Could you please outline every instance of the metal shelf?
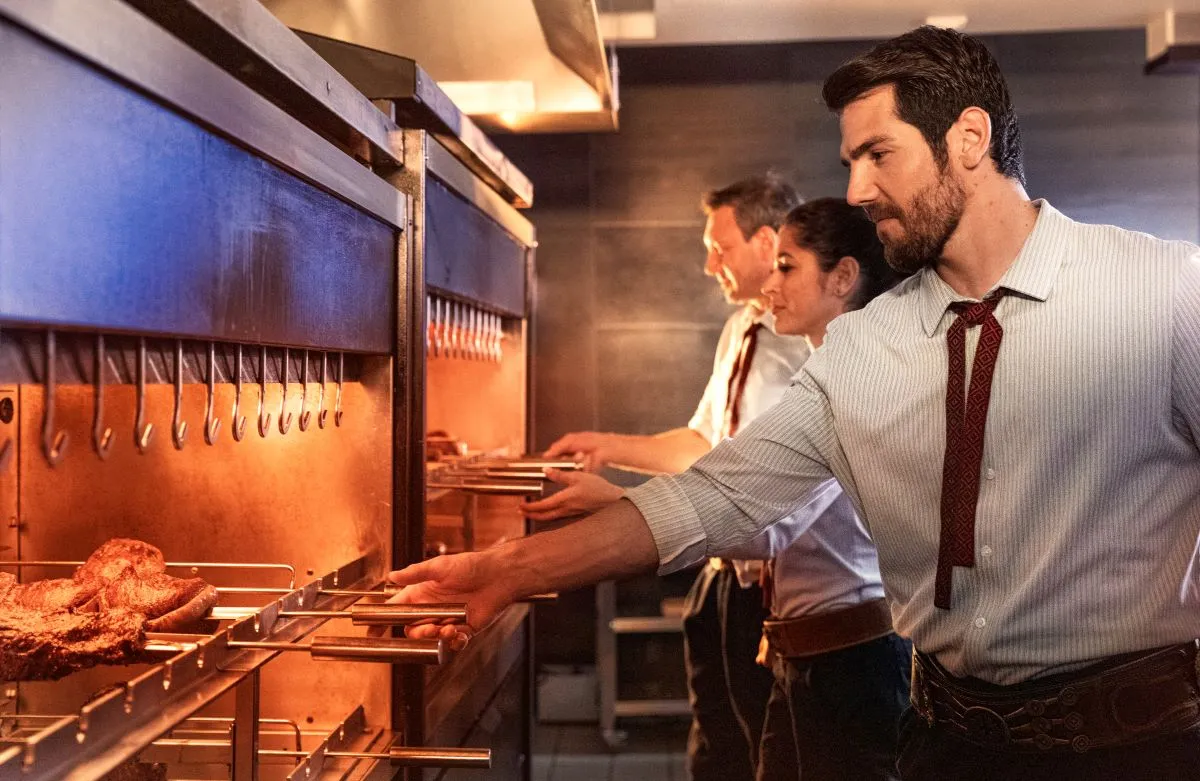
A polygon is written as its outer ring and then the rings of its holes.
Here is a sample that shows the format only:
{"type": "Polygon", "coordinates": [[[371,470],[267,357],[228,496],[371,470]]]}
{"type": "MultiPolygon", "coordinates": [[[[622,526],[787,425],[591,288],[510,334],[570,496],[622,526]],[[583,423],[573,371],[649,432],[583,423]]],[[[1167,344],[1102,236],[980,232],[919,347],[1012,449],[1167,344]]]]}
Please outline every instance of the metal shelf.
{"type": "Polygon", "coordinates": [[[623,617],[615,618],[609,621],[609,627],[615,634],[640,634],[663,633],[675,633],[682,632],[682,618],[670,616],[648,616],[644,617],[623,617]]]}
{"type": "Polygon", "coordinates": [[[614,712],[617,717],[670,716],[684,716],[692,714],[689,701],[685,699],[673,699],[671,700],[619,700],[614,703],[614,712]]]}
{"type": "Polygon", "coordinates": [[[280,612],[314,607],[340,609],[353,602],[353,598],[319,596],[325,590],[360,586],[366,588],[380,579],[371,573],[365,556],[299,588],[137,676],[120,689],[114,689],[88,703],[76,714],[65,716],[13,745],[0,748],[0,781],[57,781],[96,778],[117,766],[173,726],[193,716],[200,709],[253,675],[279,651],[235,648],[229,642],[266,641],[289,643],[315,632],[327,619],[281,619],[280,612]]]}

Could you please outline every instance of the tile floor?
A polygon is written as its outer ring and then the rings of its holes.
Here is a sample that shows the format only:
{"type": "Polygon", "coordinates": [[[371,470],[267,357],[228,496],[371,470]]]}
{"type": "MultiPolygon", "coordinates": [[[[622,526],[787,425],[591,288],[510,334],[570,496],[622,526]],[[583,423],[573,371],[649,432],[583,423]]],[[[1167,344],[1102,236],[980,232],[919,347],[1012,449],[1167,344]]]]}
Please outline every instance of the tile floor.
{"type": "Polygon", "coordinates": [[[623,744],[612,748],[604,741],[597,725],[567,725],[537,724],[535,733],[532,772],[532,781],[686,781],[684,761],[688,722],[671,719],[624,720],[621,725],[627,737],[623,744]]]}

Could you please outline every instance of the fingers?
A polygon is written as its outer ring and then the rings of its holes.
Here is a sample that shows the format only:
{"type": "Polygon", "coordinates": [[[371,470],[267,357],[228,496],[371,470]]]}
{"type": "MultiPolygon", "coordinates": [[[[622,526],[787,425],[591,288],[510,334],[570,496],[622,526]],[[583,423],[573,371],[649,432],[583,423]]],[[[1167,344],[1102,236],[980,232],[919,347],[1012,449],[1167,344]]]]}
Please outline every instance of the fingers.
{"type": "Polygon", "coordinates": [[[576,483],[580,480],[580,476],[574,472],[568,472],[553,468],[545,468],[544,473],[551,482],[562,485],[572,485],[576,483]]]}
{"type": "Polygon", "coordinates": [[[573,432],[565,435],[554,442],[548,447],[544,454],[546,458],[555,458],[565,454],[574,455],[578,447],[576,443],[580,436],[578,433],[573,432]]]}
{"type": "Polygon", "coordinates": [[[390,572],[386,577],[388,583],[403,586],[407,586],[438,578],[444,567],[443,557],[436,557],[426,561],[417,563],[400,570],[390,572]]]}

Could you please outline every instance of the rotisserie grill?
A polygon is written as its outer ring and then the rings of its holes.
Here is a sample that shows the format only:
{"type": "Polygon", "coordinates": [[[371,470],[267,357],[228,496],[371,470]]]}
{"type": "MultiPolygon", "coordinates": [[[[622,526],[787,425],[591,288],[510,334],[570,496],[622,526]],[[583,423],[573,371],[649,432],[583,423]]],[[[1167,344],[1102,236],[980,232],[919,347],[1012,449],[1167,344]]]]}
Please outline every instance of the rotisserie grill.
{"type": "Polygon", "coordinates": [[[335,56],[327,62],[252,0],[0,0],[0,679],[0,781],[79,781],[131,777],[252,781],[466,777],[515,779],[525,773],[531,713],[528,605],[517,605],[457,654],[436,641],[403,638],[407,623],[465,620],[464,605],[389,606],[383,575],[436,549],[478,548],[526,531],[515,497],[486,492],[490,484],[540,486],[538,467],[507,463],[526,451],[533,227],[474,170],[506,161],[482,135],[465,144],[442,144],[452,106],[411,62],[407,73],[422,89],[369,91],[335,56]],[[471,443],[442,488],[426,473],[425,432],[442,428],[471,443]]]}

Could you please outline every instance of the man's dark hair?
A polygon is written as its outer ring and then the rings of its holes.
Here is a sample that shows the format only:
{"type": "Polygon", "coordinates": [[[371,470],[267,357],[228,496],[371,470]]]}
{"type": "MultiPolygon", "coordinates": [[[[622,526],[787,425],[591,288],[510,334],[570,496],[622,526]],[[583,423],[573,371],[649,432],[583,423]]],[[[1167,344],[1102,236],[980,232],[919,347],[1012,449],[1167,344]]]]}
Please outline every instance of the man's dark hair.
{"type": "Polygon", "coordinates": [[[823,89],[823,100],[832,111],[839,112],[871,89],[893,84],[898,115],[901,120],[918,128],[942,167],[948,161],[945,134],[966,108],[977,107],[989,113],[992,125],[991,157],[1001,175],[1025,184],[1020,131],[1005,79],[992,55],[979,39],[948,29],[923,26],[879,45],[867,53],[844,64],[826,79],[823,89]]]}
{"type": "Polygon", "coordinates": [[[707,216],[721,207],[732,206],[735,220],[745,240],[749,240],[761,227],[767,226],[777,230],[790,210],[803,202],[795,189],[775,173],[743,179],[723,188],[706,192],[702,198],[702,209],[707,216]]]}
{"type": "Polygon", "coordinates": [[[852,206],[841,198],[821,198],[803,204],[789,212],[780,228],[799,246],[814,253],[823,272],[832,271],[843,257],[853,257],[859,265],[859,278],[855,289],[848,302],[848,310],[859,309],[906,277],[907,275],[892,268],[887,262],[873,223],[862,208],[852,206]]]}

